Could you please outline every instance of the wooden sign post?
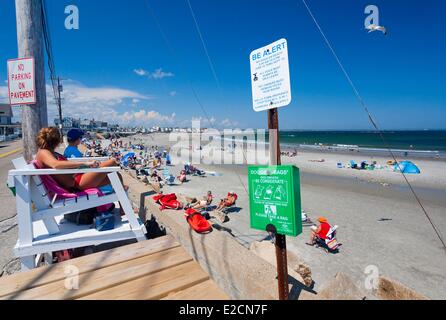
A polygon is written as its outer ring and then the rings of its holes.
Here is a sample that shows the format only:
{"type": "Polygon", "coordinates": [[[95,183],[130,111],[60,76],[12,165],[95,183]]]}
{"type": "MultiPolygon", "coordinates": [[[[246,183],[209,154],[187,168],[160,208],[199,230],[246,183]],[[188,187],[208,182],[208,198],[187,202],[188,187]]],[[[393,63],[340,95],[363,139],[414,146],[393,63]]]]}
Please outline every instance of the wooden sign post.
{"type": "MultiPolygon", "coordinates": [[[[275,243],[276,255],[278,278],[278,286],[279,300],[288,300],[289,291],[288,282],[288,277],[286,239],[285,235],[275,233],[275,243]]],[[[281,165],[281,157],[279,136],[278,113],[278,109],[276,108],[268,110],[269,147],[270,165],[281,165]]]]}
{"type": "MultiPolygon", "coordinates": [[[[291,101],[291,95],[287,39],[281,39],[251,52],[250,57],[252,87],[253,107],[255,112],[268,111],[269,146],[270,166],[281,166],[279,136],[278,113],[278,108],[289,105],[291,101]]],[[[274,217],[280,214],[283,207],[283,203],[276,203],[270,201],[272,189],[281,190],[278,185],[268,184],[268,195],[265,195],[261,186],[258,190],[257,195],[254,195],[255,191],[251,190],[250,198],[251,214],[251,219],[264,221],[257,225],[257,228],[264,227],[275,236],[276,257],[277,263],[279,300],[287,300],[289,292],[288,285],[287,255],[285,234],[279,233],[279,229],[283,229],[283,224],[275,222],[276,226],[273,225],[274,217]],[[266,227],[263,222],[267,223],[266,227]]],[[[248,181],[254,175],[249,168],[248,181]]],[[[254,226],[258,223],[251,220],[251,226],[254,226]]],[[[256,182],[262,180],[262,178],[254,178],[256,182]]],[[[275,181],[284,183],[283,178],[275,181]]],[[[291,213],[295,218],[295,210],[291,213]]]]}

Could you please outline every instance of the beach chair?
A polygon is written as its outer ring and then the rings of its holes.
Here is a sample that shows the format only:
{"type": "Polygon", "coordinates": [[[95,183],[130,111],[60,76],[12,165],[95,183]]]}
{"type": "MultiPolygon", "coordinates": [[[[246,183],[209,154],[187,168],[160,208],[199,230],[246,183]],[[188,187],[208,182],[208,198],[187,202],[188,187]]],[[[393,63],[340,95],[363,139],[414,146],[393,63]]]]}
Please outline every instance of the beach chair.
{"type": "Polygon", "coordinates": [[[50,169],[36,169],[33,164],[27,164],[23,158],[19,158],[12,161],[15,169],[8,172],[8,186],[15,191],[16,197],[18,228],[18,241],[14,248],[15,255],[20,258],[22,270],[34,269],[42,257],[52,257],[52,252],[113,242],[130,239],[145,240],[146,231],[144,225],[139,223],[117,174],[119,167],[114,167],[90,169],[66,169],[62,170],[50,169]],[[74,197],[57,197],[52,194],[42,180],[42,176],[83,173],[100,172],[107,173],[114,192],[110,194],[101,196],[97,194],[84,192],[74,197]],[[62,220],[65,214],[102,206],[115,202],[119,203],[125,214],[120,221],[116,223],[114,229],[101,232],[87,225],[78,225],[62,220]]]}
{"type": "Polygon", "coordinates": [[[175,176],[171,174],[168,168],[165,168],[162,172],[163,179],[166,184],[171,186],[175,184],[175,176]]]}
{"type": "Polygon", "coordinates": [[[349,164],[350,162],[350,168],[353,169],[357,169],[358,167],[358,166],[355,161],[351,160],[350,160],[349,164]]]}
{"type": "Polygon", "coordinates": [[[324,248],[327,252],[337,253],[339,246],[341,246],[342,245],[338,243],[336,236],[338,227],[336,224],[335,226],[331,227],[326,236],[325,240],[318,238],[316,240],[317,245],[324,248]]]}
{"type": "MultiPolygon", "coordinates": [[[[236,206],[236,203],[238,199],[238,195],[234,193],[234,197],[235,197],[234,201],[231,205],[227,206],[226,206],[220,210],[219,211],[225,214],[228,214],[228,211],[232,208],[236,206]]],[[[229,192],[228,195],[229,197],[229,192]]]]}

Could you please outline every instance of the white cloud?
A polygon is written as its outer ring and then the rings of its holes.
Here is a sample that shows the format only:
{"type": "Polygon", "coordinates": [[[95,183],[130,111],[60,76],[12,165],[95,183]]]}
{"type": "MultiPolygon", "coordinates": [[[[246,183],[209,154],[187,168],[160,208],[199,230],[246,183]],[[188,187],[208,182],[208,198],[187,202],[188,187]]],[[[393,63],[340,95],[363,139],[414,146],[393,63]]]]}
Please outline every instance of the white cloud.
{"type": "Polygon", "coordinates": [[[156,79],[160,79],[168,77],[174,77],[174,74],[171,72],[164,72],[161,68],[154,71],[151,75],[152,78],[156,79]]]}
{"type": "MultiPolygon", "coordinates": [[[[123,125],[133,126],[142,125],[148,127],[153,125],[190,127],[192,124],[191,120],[199,120],[201,127],[236,127],[238,122],[227,119],[220,121],[212,115],[210,118],[199,116],[194,117],[190,120],[177,119],[176,114],[163,114],[151,108],[143,107],[146,102],[154,97],[146,95],[130,90],[121,88],[109,87],[88,87],[78,82],[71,80],[66,80],[64,83],[63,101],[62,106],[63,116],[69,116],[77,118],[83,118],[100,120],[123,125]],[[127,106],[127,110],[123,109],[127,106]]],[[[58,115],[57,108],[54,101],[52,87],[48,84],[46,88],[47,92],[48,116],[48,121],[51,126],[54,120],[58,115]]],[[[8,90],[7,86],[0,86],[0,102],[4,103],[8,103],[8,90]]],[[[21,114],[18,110],[14,110],[14,121],[20,121],[21,114]]],[[[177,91],[173,91],[168,94],[172,95],[177,91]]]]}
{"type": "Polygon", "coordinates": [[[149,111],[142,109],[138,111],[128,111],[121,115],[122,121],[128,124],[143,124],[147,125],[152,124],[174,124],[176,116],[175,112],[170,115],[163,115],[156,111],[151,110],[149,111]]]}
{"type": "Polygon", "coordinates": [[[142,69],[134,69],[134,71],[137,75],[142,76],[148,75],[147,74],[148,72],[146,70],[142,69]]]}
{"type": "MultiPolygon", "coordinates": [[[[146,125],[148,121],[153,121],[165,122],[170,121],[175,117],[162,115],[154,111],[146,111],[142,108],[139,112],[131,111],[124,112],[120,111],[123,107],[128,106],[136,107],[137,105],[153,98],[152,96],[144,95],[134,91],[126,89],[111,87],[88,87],[77,82],[73,81],[65,81],[63,96],[64,100],[62,106],[63,115],[79,118],[95,119],[125,125],[146,125]]],[[[47,84],[47,92],[48,114],[49,123],[52,124],[54,119],[58,115],[56,106],[52,98],[53,94],[51,86],[47,84]]]]}
{"type": "Polygon", "coordinates": [[[185,120],[183,123],[185,124],[182,126],[190,127],[193,121],[199,121],[201,127],[212,127],[216,125],[217,120],[215,117],[211,116],[210,118],[206,117],[201,117],[192,117],[192,119],[190,120],[185,120]]]}
{"type": "Polygon", "coordinates": [[[8,87],[6,86],[0,86],[0,102],[5,103],[9,102],[8,101],[8,87]]]}
{"type": "Polygon", "coordinates": [[[139,69],[134,69],[134,73],[135,73],[139,76],[147,76],[148,78],[157,79],[161,79],[169,77],[173,77],[175,76],[174,73],[170,72],[166,72],[161,69],[163,68],[156,69],[155,71],[151,72],[141,68],[139,69]]]}
{"type": "Polygon", "coordinates": [[[133,91],[119,88],[107,87],[87,87],[77,84],[64,84],[64,98],[71,103],[75,104],[90,103],[98,102],[100,103],[114,105],[121,102],[125,99],[148,99],[152,98],[138,93],[133,91]]]}
{"type": "Polygon", "coordinates": [[[233,120],[228,119],[230,118],[226,118],[222,121],[221,122],[221,126],[230,128],[229,127],[233,128],[238,126],[238,122],[233,120]]]}

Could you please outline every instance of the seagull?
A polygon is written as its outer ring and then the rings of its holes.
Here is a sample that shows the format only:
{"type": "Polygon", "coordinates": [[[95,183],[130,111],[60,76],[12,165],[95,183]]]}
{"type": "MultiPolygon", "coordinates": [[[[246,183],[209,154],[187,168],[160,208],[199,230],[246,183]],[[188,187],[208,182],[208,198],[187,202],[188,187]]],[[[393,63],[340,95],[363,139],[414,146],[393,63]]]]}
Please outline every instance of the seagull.
{"type": "Polygon", "coordinates": [[[366,29],[369,30],[369,33],[376,31],[380,31],[383,32],[384,35],[387,35],[387,31],[385,27],[376,25],[374,24],[372,24],[366,27],[366,29]]]}

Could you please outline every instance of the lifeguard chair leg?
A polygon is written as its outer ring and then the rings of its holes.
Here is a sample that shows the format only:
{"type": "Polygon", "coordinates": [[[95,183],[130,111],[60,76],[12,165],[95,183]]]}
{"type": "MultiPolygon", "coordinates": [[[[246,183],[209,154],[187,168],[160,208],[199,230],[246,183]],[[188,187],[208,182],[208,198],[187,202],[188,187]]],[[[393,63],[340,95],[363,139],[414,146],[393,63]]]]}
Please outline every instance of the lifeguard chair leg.
{"type": "Polygon", "coordinates": [[[138,241],[146,240],[145,233],[145,227],[140,225],[136,216],[133,211],[131,204],[124,189],[116,172],[108,174],[109,179],[113,188],[117,195],[120,204],[123,210],[138,241]]]}
{"type": "MultiPolygon", "coordinates": [[[[18,242],[19,246],[24,247],[22,246],[32,245],[33,240],[32,213],[32,204],[31,199],[30,184],[31,180],[29,176],[22,176],[20,177],[14,177],[14,182],[16,189],[16,202],[17,208],[18,230],[18,242]]],[[[24,271],[29,270],[35,268],[36,265],[34,256],[29,256],[21,257],[20,255],[21,265],[21,270],[24,271]]]]}

